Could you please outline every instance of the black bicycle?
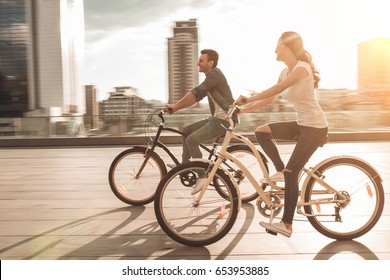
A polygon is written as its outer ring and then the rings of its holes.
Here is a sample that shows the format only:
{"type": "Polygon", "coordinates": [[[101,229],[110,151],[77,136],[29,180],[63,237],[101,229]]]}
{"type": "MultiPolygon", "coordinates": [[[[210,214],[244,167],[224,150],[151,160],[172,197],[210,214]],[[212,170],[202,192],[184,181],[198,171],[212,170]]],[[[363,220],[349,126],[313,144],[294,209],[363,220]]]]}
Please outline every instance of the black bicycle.
{"type": "MultiPolygon", "coordinates": [[[[111,164],[108,177],[111,189],[117,198],[127,204],[138,206],[144,205],[153,201],[155,197],[155,191],[161,179],[167,172],[166,164],[161,156],[157,153],[156,148],[161,148],[164,153],[173,161],[175,165],[179,165],[180,162],[166,145],[160,141],[163,130],[184,136],[183,132],[174,128],[166,127],[163,110],[156,110],[149,115],[145,123],[145,129],[147,136],[147,146],[134,146],[124,151],[117,155],[111,164]],[[157,130],[154,136],[150,136],[153,127],[157,126],[157,130]],[[159,124],[155,123],[158,119],[159,124]]],[[[257,198],[258,194],[254,189],[241,170],[231,161],[225,160],[223,164],[226,173],[229,173],[231,178],[235,180],[241,193],[242,202],[249,202],[257,198]]],[[[242,162],[245,162],[247,168],[251,170],[252,174],[258,174],[259,181],[264,176],[251,149],[245,145],[238,144],[229,146],[227,150],[242,162]]],[[[217,153],[218,139],[216,139],[210,148],[203,144],[199,145],[208,155],[208,160],[214,159],[217,153]]],[[[217,192],[223,197],[226,195],[221,181],[216,180],[213,183],[217,192]]],[[[267,167],[268,168],[266,159],[262,153],[258,151],[267,167]]],[[[268,185],[264,184],[264,188],[268,185]]]]}

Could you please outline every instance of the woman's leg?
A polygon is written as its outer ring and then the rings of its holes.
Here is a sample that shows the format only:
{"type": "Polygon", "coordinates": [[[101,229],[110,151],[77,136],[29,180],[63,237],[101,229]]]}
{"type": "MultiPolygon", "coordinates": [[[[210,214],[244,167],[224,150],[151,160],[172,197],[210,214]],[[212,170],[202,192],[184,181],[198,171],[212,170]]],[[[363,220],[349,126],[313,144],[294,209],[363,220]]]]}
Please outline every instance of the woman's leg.
{"type": "Polygon", "coordinates": [[[284,212],[282,220],[286,225],[288,229],[292,223],[297,203],[299,192],[298,180],[299,174],[307,162],[320,145],[327,134],[327,128],[321,129],[299,126],[300,134],[293,152],[284,171],[285,183],[285,199],[284,212]]]}
{"type": "Polygon", "coordinates": [[[275,143],[274,139],[293,140],[297,132],[297,126],[296,122],[283,122],[279,123],[274,123],[261,126],[256,129],[255,135],[260,145],[263,150],[273,163],[276,169],[276,171],[281,172],[285,167],[275,143]]]}

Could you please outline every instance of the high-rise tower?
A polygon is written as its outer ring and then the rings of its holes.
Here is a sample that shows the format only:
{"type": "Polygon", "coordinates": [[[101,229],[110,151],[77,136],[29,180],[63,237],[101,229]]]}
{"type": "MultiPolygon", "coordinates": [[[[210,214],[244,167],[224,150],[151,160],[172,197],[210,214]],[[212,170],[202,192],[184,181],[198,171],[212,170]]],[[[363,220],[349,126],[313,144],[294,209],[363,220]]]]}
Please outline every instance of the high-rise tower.
{"type": "Polygon", "coordinates": [[[358,45],[358,88],[361,94],[367,97],[367,99],[374,103],[381,104],[382,108],[386,109],[390,109],[390,38],[378,38],[363,42],[358,45]]]}
{"type": "Polygon", "coordinates": [[[359,89],[363,89],[384,88],[390,89],[390,38],[377,38],[368,41],[362,42],[358,45],[358,85],[359,89]]]}
{"type": "Polygon", "coordinates": [[[199,77],[197,64],[198,56],[198,32],[196,19],[191,19],[188,21],[178,21],[173,28],[173,37],[168,38],[168,63],[169,97],[169,103],[173,103],[179,100],[191,89],[199,83],[199,77]]]}

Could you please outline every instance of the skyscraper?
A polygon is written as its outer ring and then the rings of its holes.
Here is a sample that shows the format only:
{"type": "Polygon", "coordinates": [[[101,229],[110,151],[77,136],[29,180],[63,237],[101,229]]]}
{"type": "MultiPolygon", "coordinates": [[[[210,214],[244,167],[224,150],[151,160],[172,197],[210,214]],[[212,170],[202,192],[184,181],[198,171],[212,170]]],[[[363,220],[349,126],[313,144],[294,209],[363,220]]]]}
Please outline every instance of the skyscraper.
{"type": "Polygon", "coordinates": [[[358,45],[358,85],[359,89],[372,89],[385,88],[390,89],[390,38],[377,38],[368,41],[362,42],[358,45]]]}
{"type": "Polygon", "coordinates": [[[83,0],[0,0],[0,117],[20,117],[31,111],[47,115],[54,114],[83,114],[85,110],[85,101],[83,88],[81,84],[81,77],[84,46],[84,23],[83,0]]]}
{"type": "Polygon", "coordinates": [[[28,110],[28,94],[27,83],[28,79],[27,60],[29,32],[27,22],[28,18],[26,13],[27,5],[26,1],[12,1],[0,0],[0,117],[15,117],[20,116],[20,113],[28,110]]]}
{"type": "Polygon", "coordinates": [[[390,109],[390,38],[376,38],[368,41],[362,42],[358,45],[358,88],[361,93],[374,103],[381,104],[383,109],[390,109]]]}
{"type": "Polygon", "coordinates": [[[84,122],[87,128],[91,129],[95,129],[99,128],[99,108],[96,95],[97,95],[95,86],[91,85],[87,85],[85,86],[86,106],[86,111],[85,118],[84,122]]]}
{"type": "Polygon", "coordinates": [[[199,80],[199,76],[197,67],[198,51],[198,32],[196,19],[191,19],[188,21],[178,21],[173,28],[173,37],[168,38],[168,64],[169,98],[169,103],[173,103],[179,100],[192,88],[198,84],[199,80]]]}

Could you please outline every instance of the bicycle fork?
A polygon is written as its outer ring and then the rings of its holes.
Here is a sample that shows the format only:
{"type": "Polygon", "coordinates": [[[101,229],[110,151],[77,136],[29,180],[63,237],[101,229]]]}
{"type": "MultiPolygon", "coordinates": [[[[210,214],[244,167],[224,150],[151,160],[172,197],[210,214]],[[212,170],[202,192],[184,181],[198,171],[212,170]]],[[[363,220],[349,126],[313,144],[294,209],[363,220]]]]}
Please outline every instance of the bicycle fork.
{"type": "Polygon", "coordinates": [[[207,186],[209,186],[217,171],[222,162],[222,158],[220,157],[219,156],[215,163],[209,165],[208,168],[205,173],[206,179],[202,184],[201,190],[198,195],[194,197],[193,205],[195,206],[195,207],[199,205],[200,201],[207,189],[207,186]]]}
{"type": "Polygon", "coordinates": [[[139,179],[140,175],[142,174],[143,170],[148,162],[150,157],[151,157],[151,153],[154,151],[148,147],[145,152],[144,157],[145,158],[136,175],[135,174],[135,179],[139,179]]]}

